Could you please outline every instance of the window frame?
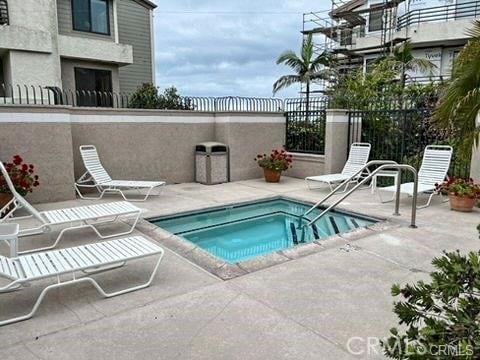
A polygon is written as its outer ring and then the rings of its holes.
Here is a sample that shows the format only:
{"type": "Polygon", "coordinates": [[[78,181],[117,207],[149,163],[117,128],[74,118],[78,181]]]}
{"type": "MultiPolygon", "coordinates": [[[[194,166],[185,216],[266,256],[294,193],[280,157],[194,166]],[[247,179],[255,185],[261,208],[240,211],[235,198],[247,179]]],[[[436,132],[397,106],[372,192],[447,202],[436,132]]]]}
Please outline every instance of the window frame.
{"type": "Polygon", "coordinates": [[[370,10],[369,14],[368,29],[369,34],[371,32],[383,31],[385,26],[383,16],[384,18],[385,13],[385,9],[383,8],[383,4],[371,4],[369,10],[370,10]],[[377,29],[371,29],[372,21],[372,15],[375,15],[373,14],[378,15],[376,14],[381,14],[380,20],[381,26],[377,29]],[[376,11],[375,8],[380,8],[376,11]]]}
{"type": "Polygon", "coordinates": [[[75,5],[74,7],[75,0],[71,0],[72,26],[72,30],[87,33],[97,34],[98,35],[111,36],[110,10],[110,0],[100,0],[105,2],[106,6],[106,12],[107,30],[106,34],[103,32],[93,31],[92,16],[92,0],[85,0],[89,2],[88,3],[89,28],[89,30],[79,29],[75,28],[75,5]]]}
{"type": "MultiPolygon", "coordinates": [[[[113,71],[110,69],[92,68],[80,66],[74,66],[74,77],[75,87],[77,106],[82,107],[87,107],[91,106],[98,107],[113,107],[113,71]],[[104,72],[108,73],[109,81],[109,86],[110,90],[106,91],[100,90],[94,90],[78,89],[77,86],[78,72],[82,70],[90,71],[94,73],[99,72],[104,72]],[[90,93],[87,99],[81,98],[80,92],[82,91],[93,92],[94,96],[93,98],[90,93]],[[104,98],[101,93],[105,93],[108,95],[104,98]],[[87,103],[83,102],[86,100],[89,102],[87,103]]],[[[96,82],[96,74],[95,77],[96,82]]]]}

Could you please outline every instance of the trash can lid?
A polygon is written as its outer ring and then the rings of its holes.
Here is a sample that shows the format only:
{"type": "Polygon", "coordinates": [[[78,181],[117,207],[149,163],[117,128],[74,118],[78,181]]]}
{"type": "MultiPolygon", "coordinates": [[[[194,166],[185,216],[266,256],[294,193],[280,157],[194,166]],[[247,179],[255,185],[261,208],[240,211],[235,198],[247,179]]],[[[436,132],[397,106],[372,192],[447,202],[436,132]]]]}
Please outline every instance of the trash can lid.
{"type": "Polygon", "coordinates": [[[195,148],[197,152],[216,153],[220,153],[227,152],[228,148],[226,144],[221,143],[217,142],[205,142],[197,144],[195,148]]]}
{"type": "Polygon", "coordinates": [[[227,146],[226,144],[218,142],[208,141],[210,142],[206,142],[198,143],[197,146],[203,146],[207,147],[220,146],[227,146]]]}

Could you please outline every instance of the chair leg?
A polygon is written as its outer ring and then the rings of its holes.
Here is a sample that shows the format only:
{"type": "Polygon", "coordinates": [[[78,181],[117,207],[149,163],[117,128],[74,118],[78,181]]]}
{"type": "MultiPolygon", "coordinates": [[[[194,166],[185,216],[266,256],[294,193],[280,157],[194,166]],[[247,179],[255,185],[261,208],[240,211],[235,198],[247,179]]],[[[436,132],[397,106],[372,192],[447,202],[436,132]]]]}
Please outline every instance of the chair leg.
{"type": "Polygon", "coordinates": [[[147,282],[128,288],[114,292],[107,293],[103,289],[98,283],[97,281],[92,278],[88,277],[81,278],[80,280],[86,280],[92,283],[96,288],[103,296],[108,298],[113,297],[145,288],[150,286],[156,274],[165,252],[162,251],[155,265],[147,282]]]}
{"type": "MultiPolygon", "coordinates": [[[[157,186],[153,187],[150,187],[147,192],[143,197],[139,198],[131,197],[127,197],[124,193],[124,192],[118,189],[117,188],[118,191],[124,199],[125,200],[131,202],[143,202],[147,200],[150,195],[154,196],[151,193],[157,186]]],[[[161,185],[163,191],[164,186],[165,185],[161,185]]],[[[139,190],[143,190],[141,189],[136,189],[139,190]]]]}
{"type": "Polygon", "coordinates": [[[13,281],[6,285],[2,287],[0,287],[0,293],[6,293],[15,291],[21,288],[22,286],[22,284],[16,280],[17,281],[13,281]]]}
{"type": "MultiPolygon", "coordinates": [[[[141,216],[141,212],[138,212],[133,224],[127,231],[116,233],[109,235],[102,235],[95,225],[98,225],[99,223],[90,224],[86,223],[77,226],[73,226],[62,229],[52,245],[40,248],[30,249],[32,250],[19,251],[18,254],[25,254],[42,251],[50,250],[56,248],[56,247],[65,233],[71,231],[87,228],[91,228],[101,239],[106,239],[119,236],[126,235],[132,233],[136,226],[141,216]]],[[[105,224],[105,221],[100,222],[105,224]]]]}
{"type": "Polygon", "coordinates": [[[394,201],[396,192],[393,192],[393,195],[391,199],[387,200],[383,200],[381,192],[381,189],[379,188],[378,187],[376,192],[380,200],[380,201],[382,204],[387,203],[394,201]]]}
{"type": "Polygon", "coordinates": [[[133,232],[141,216],[141,210],[137,215],[131,227],[127,231],[119,233],[115,233],[110,235],[102,235],[95,225],[96,224],[89,224],[84,227],[91,227],[98,236],[102,239],[106,239],[119,236],[127,235],[133,232]]]}
{"type": "Polygon", "coordinates": [[[438,193],[434,192],[432,192],[429,197],[427,203],[425,205],[417,206],[417,209],[422,209],[427,207],[430,206],[431,201],[434,195],[438,195],[438,193]]]}
{"type": "Polygon", "coordinates": [[[105,189],[102,190],[97,187],[95,187],[99,192],[99,196],[86,196],[82,194],[77,184],[74,184],[75,189],[81,200],[100,200],[104,197],[105,193],[113,190],[105,189]]]}
{"type": "Polygon", "coordinates": [[[34,316],[43,300],[48,292],[53,289],[62,287],[67,286],[71,284],[83,282],[88,282],[94,285],[98,292],[105,297],[109,298],[138,290],[143,289],[150,286],[157,272],[164,255],[164,252],[162,251],[147,282],[128,288],[118,291],[109,293],[104,291],[102,287],[98,283],[96,280],[90,277],[84,277],[64,282],[60,282],[55,284],[50,285],[43,289],[33,307],[31,311],[27,314],[20,316],[1,321],[0,322],[0,326],[8,325],[14,323],[30,319],[34,316]]]}
{"type": "Polygon", "coordinates": [[[79,280],[73,280],[68,282],[62,283],[58,283],[50,285],[43,289],[33,307],[31,311],[27,314],[17,317],[11,318],[6,320],[0,321],[0,326],[8,325],[14,323],[26,320],[31,318],[37,311],[41,303],[48,292],[53,289],[59,287],[64,286],[70,283],[76,282],[79,280]]]}

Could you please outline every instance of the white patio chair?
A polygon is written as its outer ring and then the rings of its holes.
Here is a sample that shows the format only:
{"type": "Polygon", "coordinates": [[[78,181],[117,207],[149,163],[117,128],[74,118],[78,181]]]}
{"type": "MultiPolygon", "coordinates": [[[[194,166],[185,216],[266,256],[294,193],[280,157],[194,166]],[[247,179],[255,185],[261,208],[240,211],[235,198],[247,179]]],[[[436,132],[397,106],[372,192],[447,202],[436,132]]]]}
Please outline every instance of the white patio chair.
{"type": "Polygon", "coordinates": [[[141,181],[119,180],[113,180],[109,175],[101,163],[96,147],[93,145],[82,145],[80,148],[80,152],[85,167],[87,171],[76,181],[75,188],[81,199],[101,199],[107,193],[119,193],[125,200],[132,201],[145,201],[150,195],[153,189],[167,185],[164,181],[141,181]],[[127,190],[135,190],[139,192],[143,190],[147,190],[146,194],[141,198],[127,198],[124,192],[127,190]],[[101,194],[97,197],[88,197],[82,194],[80,190],[81,188],[90,189],[95,189],[101,194]]]}
{"type": "MultiPolygon", "coordinates": [[[[369,158],[371,147],[370,143],[353,143],[351,146],[349,156],[341,173],[306,177],[305,180],[308,188],[311,189],[310,182],[316,182],[325,183],[329,185],[331,192],[334,188],[333,185],[347,180],[354,175],[367,164],[369,158]]],[[[352,180],[356,182],[362,177],[361,173],[352,180]]],[[[348,188],[349,183],[347,183],[344,190],[345,192],[348,188]]]]}
{"type": "Polygon", "coordinates": [[[13,196],[12,200],[0,210],[0,214],[4,214],[4,218],[0,218],[0,223],[8,222],[19,218],[14,218],[13,215],[17,210],[23,209],[30,214],[25,217],[31,217],[37,220],[37,224],[32,227],[20,229],[19,236],[24,236],[35,235],[45,233],[51,233],[56,230],[61,230],[51,246],[43,247],[21,252],[22,253],[51,249],[57,245],[64,234],[68,231],[76,230],[84,228],[90,228],[102,239],[129,234],[133,231],[142,213],[141,209],[125,201],[121,201],[108,203],[52,210],[44,211],[39,212],[24,198],[17,192],[2,162],[0,160],[0,172],[6,181],[10,191],[13,196]],[[109,235],[103,235],[97,227],[97,225],[116,222],[120,219],[133,219],[133,224],[125,231],[116,232],[109,235]]]}
{"type": "MultiPolygon", "coordinates": [[[[446,145],[428,145],[425,149],[423,156],[422,163],[418,172],[418,194],[425,193],[430,193],[428,200],[426,204],[418,207],[419,209],[424,208],[429,206],[434,195],[443,195],[436,190],[436,184],[441,184],[446,178],[450,165],[453,152],[453,147],[446,145]]],[[[401,193],[413,196],[414,185],[413,181],[408,183],[401,184],[400,191],[401,193]]],[[[383,201],[381,197],[381,191],[386,191],[396,193],[396,186],[378,188],[378,193],[382,202],[389,202],[393,200],[383,201]]]]}
{"type": "MultiPolygon", "coordinates": [[[[157,271],[165,251],[157,245],[140,236],[126,238],[92,244],[38,253],[11,258],[0,256],[0,277],[10,280],[10,283],[0,288],[0,294],[28,287],[34,281],[50,278],[57,280],[54,284],[45,287],[41,292],[31,311],[27,314],[0,321],[1,326],[29,319],[35,314],[47,293],[53,289],[83,282],[88,282],[94,285],[98,292],[105,297],[113,297],[148,287],[151,283],[157,271]],[[81,272],[89,275],[123,266],[130,261],[158,255],[158,259],[147,282],[115,292],[105,292],[95,279],[89,276],[76,277],[76,273],[81,272]]],[[[6,311],[3,306],[1,312],[6,311]]]]}

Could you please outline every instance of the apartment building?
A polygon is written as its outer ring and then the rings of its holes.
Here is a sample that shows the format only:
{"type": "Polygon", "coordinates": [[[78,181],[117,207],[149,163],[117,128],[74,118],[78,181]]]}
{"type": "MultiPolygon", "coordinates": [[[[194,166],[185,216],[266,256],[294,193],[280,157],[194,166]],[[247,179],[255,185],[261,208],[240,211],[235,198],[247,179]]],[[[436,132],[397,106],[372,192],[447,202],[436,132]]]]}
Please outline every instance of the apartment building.
{"type": "Polygon", "coordinates": [[[7,84],[0,89],[5,93],[12,86],[19,89],[33,87],[56,89],[73,92],[88,91],[126,93],[133,91],[144,82],[155,82],[154,58],[153,10],[157,6],[149,0],[0,0],[0,84],[7,84]]]}
{"type": "Polygon", "coordinates": [[[430,74],[415,70],[408,74],[410,79],[421,82],[448,78],[456,56],[469,39],[468,30],[472,25],[472,21],[480,16],[480,1],[448,0],[332,0],[331,10],[326,17],[318,13],[304,14],[304,34],[314,33],[318,52],[327,50],[335,53],[339,61],[340,71],[346,72],[353,68],[363,67],[366,71],[370,62],[391,52],[393,48],[408,40],[414,47],[413,56],[428,59],[438,67],[430,74]]]}

